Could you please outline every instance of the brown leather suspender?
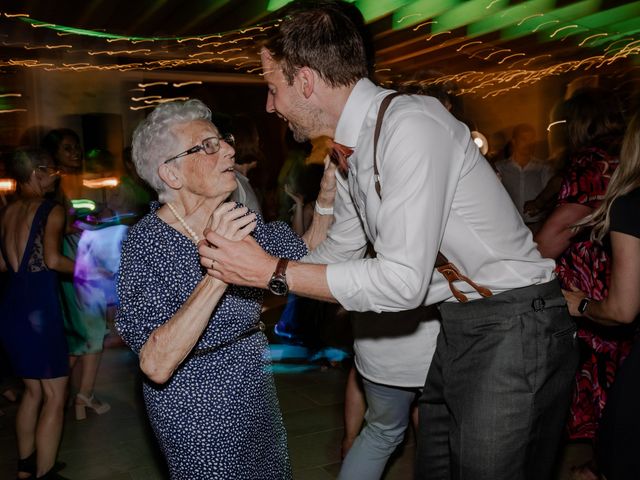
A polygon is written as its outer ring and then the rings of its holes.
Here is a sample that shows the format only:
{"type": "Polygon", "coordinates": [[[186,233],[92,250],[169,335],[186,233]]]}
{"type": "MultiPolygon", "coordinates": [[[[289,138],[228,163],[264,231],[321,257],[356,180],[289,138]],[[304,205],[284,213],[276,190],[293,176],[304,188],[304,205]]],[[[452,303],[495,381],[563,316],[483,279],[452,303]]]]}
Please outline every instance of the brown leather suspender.
{"type": "MultiPolygon", "coordinates": [[[[447,258],[442,252],[438,251],[436,261],[434,266],[444,277],[448,281],[450,290],[457,300],[464,303],[468,301],[467,296],[456,288],[454,281],[461,281],[465,282],[476,290],[481,296],[486,297],[492,296],[492,292],[485,287],[479,285],[459,271],[457,267],[451,262],[447,258]]],[[[381,192],[380,177],[377,162],[377,145],[382,125],[384,115],[392,100],[402,92],[395,92],[386,96],[381,103],[378,113],[377,120],[374,132],[374,146],[373,161],[375,188],[380,199],[382,199],[381,192]]]]}

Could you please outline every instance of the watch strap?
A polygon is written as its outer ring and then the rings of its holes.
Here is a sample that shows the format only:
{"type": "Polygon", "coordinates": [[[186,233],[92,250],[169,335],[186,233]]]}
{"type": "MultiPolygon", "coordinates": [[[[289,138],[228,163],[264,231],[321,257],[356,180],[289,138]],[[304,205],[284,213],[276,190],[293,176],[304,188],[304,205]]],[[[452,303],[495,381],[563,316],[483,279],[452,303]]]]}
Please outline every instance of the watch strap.
{"type": "Polygon", "coordinates": [[[589,303],[591,300],[592,299],[588,297],[584,297],[580,302],[577,308],[577,309],[580,314],[584,314],[587,308],[589,303]]]}
{"type": "Polygon", "coordinates": [[[274,276],[285,276],[287,267],[289,262],[289,259],[285,258],[280,258],[278,261],[275,272],[274,271],[274,276]]]}

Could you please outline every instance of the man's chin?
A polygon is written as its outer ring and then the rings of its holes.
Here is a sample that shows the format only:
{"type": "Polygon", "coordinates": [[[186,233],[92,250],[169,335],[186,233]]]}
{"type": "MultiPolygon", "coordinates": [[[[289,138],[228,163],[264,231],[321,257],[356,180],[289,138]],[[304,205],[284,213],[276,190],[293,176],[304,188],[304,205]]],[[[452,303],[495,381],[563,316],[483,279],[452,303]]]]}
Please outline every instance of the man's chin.
{"type": "Polygon", "coordinates": [[[294,127],[289,122],[289,127],[293,135],[294,140],[299,143],[303,143],[308,141],[309,140],[309,136],[303,132],[298,129],[294,127]]]}

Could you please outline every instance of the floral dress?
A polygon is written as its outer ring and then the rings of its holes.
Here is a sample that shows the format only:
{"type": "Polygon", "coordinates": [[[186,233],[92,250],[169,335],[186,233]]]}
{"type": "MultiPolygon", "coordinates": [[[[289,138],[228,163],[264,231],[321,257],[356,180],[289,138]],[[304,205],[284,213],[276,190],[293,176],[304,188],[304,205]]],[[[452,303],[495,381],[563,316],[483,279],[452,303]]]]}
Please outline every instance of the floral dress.
{"type": "MultiPolygon", "coordinates": [[[[593,440],[609,388],[613,382],[617,368],[628,354],[631,344],[631,338],[626,329],[601,327],[581,317],[578,321],[577,337],[581,355],[568,422],[568,435],[571,440],[593,440]]],[[[573,286],[585,292],[591,299],[600,300],[607,297],[610,274],[610,252],[607,246],[590,240],[591,228],[584,228],[572,238],[570,245],[557,260],[557,273],[563,289],[569,289],[573,286]]],[[[591,147],[574,154],[565,173],[557,204],[581,204],[596,210],[604,196],[612,174],[618,166],[618,158],[597,147],[591,147]]]]}
{"type": "MultiPolygon", "coordinates": [[[[292,476],[287,447],[287,440],[272,373],[267,338],[262,332],[243,337],[241,333],[256,325],[260,317],[263,291],[258,289],[230,285],[214,310],[209,323],[192,352],[164,385],[158,385],[145,378],[143,392],[149,420],[167,461],[171,480],[288,480],[292,476]],[[197,351],[205,352],[214,349],[209,353],[197,356],[197,351]]],[[[172,317],[186,301],[205,274],[200,265],[197,245],[156,216],[159,203],[154,202],[150,213],[131,228],[123,246],[118,283],[120,302],[116,323],[119,333],[134,352],[138,353],[153,331],[172,317]]],[[[267,252],[275,256],[298,259],[307,253],[306,244],[283,222],[265,223],[259,214],[256,227],[252,235],[267,252]]]]}

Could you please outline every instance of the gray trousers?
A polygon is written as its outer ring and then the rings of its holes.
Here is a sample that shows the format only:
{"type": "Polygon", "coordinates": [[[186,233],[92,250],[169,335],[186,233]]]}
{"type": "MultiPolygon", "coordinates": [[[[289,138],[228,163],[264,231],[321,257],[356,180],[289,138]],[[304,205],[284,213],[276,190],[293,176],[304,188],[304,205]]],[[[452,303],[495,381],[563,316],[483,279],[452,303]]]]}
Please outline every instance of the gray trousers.
{"type": "Polygon", "coordinates": [[[571,395],[573,381],[578,362],[578,354],[575,338],[576,327],[569,315],[558,282],[553,282],[512,290],[491,297],[464,303],[446,303],[441,305],[442,325],[435,354],[419,404],[420,421],[416,471],[416,478],[423,480],[546,480],[552,477],[571,395]]]}

